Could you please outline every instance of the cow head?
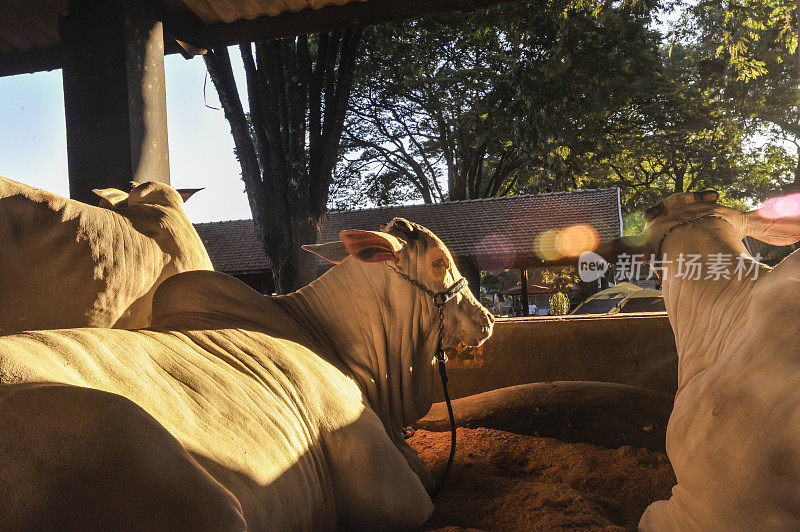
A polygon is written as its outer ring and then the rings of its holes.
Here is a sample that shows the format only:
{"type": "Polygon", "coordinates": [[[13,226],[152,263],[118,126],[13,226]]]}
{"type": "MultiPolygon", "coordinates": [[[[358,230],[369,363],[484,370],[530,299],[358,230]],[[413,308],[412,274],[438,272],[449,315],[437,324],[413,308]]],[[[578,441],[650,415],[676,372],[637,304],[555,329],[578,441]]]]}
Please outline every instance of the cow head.
{"type": "Polygon", "coordinates": [[[764,207],[746,213],[717,204],[719,194],[714,191],[673,194],[649,209],[645,213],[651,246],[661,240],[672,227],[685,221],[707,216],[728,222],[726,232],[738,241],[748,236],[773,245],[782,246],[792,244],[800,240],[800,194],[794,194],[769,200],[764,207]]]}
{"type": "Polygon", "coordinates": [[[719,195],[716,191],[706,191],[673,194],[645,211],[646,233],[640,237],[618,239],[602,248],[606,255],[614,255],[622,252],[643,254],[648,257],[652,254],[658,254],[673,230],[689,221],[696,230],[691,240],[696,247],[714,249],[713,242],[727,241],[731,243],[740,242],[744,237],[749,236],[773,245],[787,245],[800,241],[800,193],[771,200],[762,208],[748,212],[743,212],[717,203],[719,195]]]}
{"type": "Polygon", "coordinates": [[[164,183],[156,182],[149,182],[141,183],[131,182],[131,191],[127,193],[115,188],[99,189],[92,189],[101,198],[99,206],[106,208],[122,208],[135,205],[158,205],[166,207],[179,207],[195,193],[203,189],[176,189],[164,183]]]}
{"type": "MultiPolygon", "coordinates": [[[[430,291],[436,293],[446,290],[462,278],[449,251],[439,238],[426,228],[401,218],[396,218],[378,231],[347,230],[340,233],[340,242],[303,247],[336,264],[348,257],[366,263],[379,263],[383,262],[421,284],[430,291]]],[[[475,346],[483,343],[491,334],[494,319],[490,313],[477,301],[468,288],[464,288],[444,305],[444,346],[450,346],[462,343],[475,346]]],[[[385,267],[381,272],[388,280],[390,291],[397,293],[406,292],[411,283],[385,267]]],[[[429,297],[420,291],[420,297],[429,297]]]]}

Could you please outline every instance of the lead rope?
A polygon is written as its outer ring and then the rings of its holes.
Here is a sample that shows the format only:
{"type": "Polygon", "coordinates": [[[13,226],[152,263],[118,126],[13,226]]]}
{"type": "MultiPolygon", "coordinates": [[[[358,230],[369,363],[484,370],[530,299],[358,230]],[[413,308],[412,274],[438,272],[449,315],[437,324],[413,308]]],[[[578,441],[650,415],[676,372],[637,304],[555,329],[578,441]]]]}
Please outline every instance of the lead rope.
{"type": "Polygon", "coordinates": [[[453,410],[448,390],[447,384],[448,378],[446,370],[446,364],[448,358],[442,347],[443,329],[443,306],[438,306],[439,314],[439,331],[435,356],[441,380],[442,389],[448,412],[451,431],[451,438],[449,455],[442,475],[431,494],[431,499],[435,498],[443,485],[451,469],[454,458],[456,447],[456,429],[453,410]]]}
{"type": "Polygon", "coordinates": [[[442,346],[444,331],[444,305],[458,293],[466,287],[468,283],[464,277],[442,292],[434,292],[395,268],[384,262],[388,268],[420,290],[433,298],[433,302],[438,311],[438,334],[437,343],[434,355],[441,379],[442,388],[448,412],[451,430],[451,440],[449,456],[442,475],[431,494],[431,499],[435,498],[443,485],[451,469],[454,458],[456,446],[456,429],[453,410],[447,386],[448,377],[446,370],[446,365],[448,358],[442,346]]]}

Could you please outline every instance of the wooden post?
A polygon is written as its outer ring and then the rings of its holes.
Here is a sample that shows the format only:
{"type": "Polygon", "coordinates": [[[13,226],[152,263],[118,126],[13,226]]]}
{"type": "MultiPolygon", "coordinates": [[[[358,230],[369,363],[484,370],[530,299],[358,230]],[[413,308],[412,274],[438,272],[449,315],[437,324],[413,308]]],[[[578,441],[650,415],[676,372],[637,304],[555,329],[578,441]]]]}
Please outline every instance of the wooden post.
{"type": "Polygon", "coordinates": [[[457,262],[457,266],[461,275],[467,279],[469,287],[476,299],[480,300],[480,269],[472,260],[466,259],[462,259],[457,262]]]}
{"type": "Polygon", "coordinates": [[[524,269],[520,269],[521,293],[522,315],[526,317],[529,316],[529,308],[528,285],[528,280],[527,269],[523,268],[524,269]]]}
{"type": "Polygon", "coordinates": [[[129,182],[159,181],[169,183],[169,164],[167,136],[163,29],[146,2],[87,0],[70,0],[68,14],[60,18],[60,33],[63,50],[63,81],[68,153],[68,165],[71,198],[95,204],[98,200],[91,192],[92,188],[116,187],[125,190],[130,188],[129,182]]]}

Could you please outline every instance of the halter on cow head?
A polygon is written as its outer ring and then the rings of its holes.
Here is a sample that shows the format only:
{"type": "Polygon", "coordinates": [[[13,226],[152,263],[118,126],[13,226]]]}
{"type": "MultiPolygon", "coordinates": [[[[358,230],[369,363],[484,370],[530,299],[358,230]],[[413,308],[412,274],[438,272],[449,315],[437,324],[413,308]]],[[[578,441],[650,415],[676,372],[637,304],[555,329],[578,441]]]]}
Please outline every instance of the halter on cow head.
{"type": "MultiPolygon", "coordinates": [[[[430,410],[435,374],[433,361],[439,336],[439,309],[431,296],[454,287],[462,278],[447,248],[432,232],[421,226],[397,217],[379,231],[341,231],[341,241],[304,247],[338,265],[299,292],[327,309],[335,309],[335,316],[328,310],[319,318],[327,322],[328,336],[334,339],[336,358],[346,366],[393,439],[402,442],[401,428],[414,423],[430,410]]],[[[455,289],[443,306],[442,346],[452,346],[460,343],[476,346],[482,344],[491,334],[494,320],[490,313],[478,302],[466,287],[460,290],[455,289]]]]}
{"type": "MultiPolygon", "coordinates": [[[[348,230],[340,233],[341,242],[337,242],[303,247],[335,263],[339,263],[349,256],[363,263],[385,263],[387,267],[386,273],[392,291],[405,290],[408,282],[405,277],[420,285],[424,291],[434,294],[443,293],[455,287],[462,278],[449,251],[439,238],[428,229],[401,218],[396,218],[377,231],[348,230]]],[[[491,335],[494,318],[475,298],[469,289],[453,290],[452,298],[444,303],[444,332],[443,345],[447,347],[461,343],[472,346],[479,346],[491,335]]]]}
{"type": "Polygon", "coordinates": [[[739,249],[744,253],[744,247],[741,242],[743,238],[749,236],[772,245],[787,245],[800,241],[800,215],[781,216],[779,209],[769,206],[749,212],[744,212],[717,204],[719,193],[710,191],[673,194],[645,211],[646,231],[638,240],[646,237],[645,242],[637,246],[631,246],[629,238],[616,239],[599,252],[609,257],[620,253],[642,254],[648,260],[652,254],[658,259],[662,258],[666,247],[672,247],[677,234],[692,227],[691,238],[681,240],[681,252],[686,253],[696,251],[701,254],[715,253],[721,245],[731,249],[739,249]]]}

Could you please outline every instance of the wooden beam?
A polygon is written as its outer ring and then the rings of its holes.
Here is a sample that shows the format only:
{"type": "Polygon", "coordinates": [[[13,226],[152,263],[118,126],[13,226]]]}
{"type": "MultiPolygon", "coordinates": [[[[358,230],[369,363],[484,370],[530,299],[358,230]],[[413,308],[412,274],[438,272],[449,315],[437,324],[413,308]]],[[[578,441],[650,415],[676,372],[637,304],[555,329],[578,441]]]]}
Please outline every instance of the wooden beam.
{"type": "MultiPolygon", "coordinates": [[[[154,13],[155,19],[163,22],[170,37],[165,42],[165,53],[181,53],[187,57],[209,48],[309,34],[357,26],[371,25],[456,11],[469,11],[520,0],[441,0],[434,2],[427,0],[379,0],[355,1],[339,6],[327,6],[318,10],[308,9],[294,13],[286,13],[276,16],[205,25],[189,10],[178,10],[157,0],[141,0],[129,3],[154,13]]],[[[4,76],[56,69],[62,66],[62,45],[57,45],[50,48],[0,54],[0,76],[4,76]]],[[[72,0],[71,5],[91,4],[93,0],[72,0]]],[[[112,10],[111,4],[115,5],[114,10],[127,2],[107,3],[109,16],[112,10]]]]}
{"type": "Polygon", "coordinates": [[[520,271],[521,289],[521,293],[522,315],[525,317],[529,316],[529,308],[528,285],[528,278],[527,269],[523,268],[520,271]]]}
{"type": "Polygon", "coordinates": [[[242,20],[229,23],[218,23],[195,29],[197,42],[193,42],[191,36],[177,36],[183,40],[201,48],[209,48],[323,32],[357,26],[371,25],[456,11],[470,11],[519,0],[438,0],[434,2],[427,0],[369,0],[367,1],[355,1],[339,6],[327,6],[317,10],[308,9],[295,13],[287,13],[270,17],[261,17],[251,20],[242,20]]]}
{"type": "Polygon", "coordinates": [[[62,53],[60,47],[54,47],[52,48],[40,49],[23,52],[19,52],[0,54],[0,77],[14,75],[32,73],[42,71],[48,71],[61,68],[61,57],[62,53]]]}
{"type": "Polygon", "coordinates": [[[70,197],[92,203],[97,201],[91,189],[112,187],[128,190],[130,182],[159,181],[169,183],[169,166],[166,121],[166,106],[164,68],[164,46],[162,26],[146,4],[106,2],[98,0],[85,0],[71,2],[69,15],[62,16],[60,26],[63,54],[63,77],[70,186],[70,197]]]}

